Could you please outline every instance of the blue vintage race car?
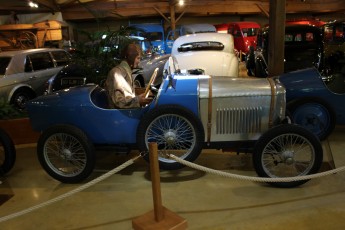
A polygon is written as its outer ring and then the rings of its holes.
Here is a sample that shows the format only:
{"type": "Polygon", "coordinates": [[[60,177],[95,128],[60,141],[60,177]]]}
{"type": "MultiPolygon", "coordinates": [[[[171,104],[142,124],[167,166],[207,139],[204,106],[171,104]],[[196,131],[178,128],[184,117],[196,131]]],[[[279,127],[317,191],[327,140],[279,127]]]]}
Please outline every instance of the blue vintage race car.
{"type": "Polygon", "coordinates": [[[287,110],[294,123],[296,123],[308,129],[316,135],[322,140],[326,139],[333,130],[336,124],[341,125],[345,125],[345,89],[344,74],[340,73],[335,75],[332,81],[326,83],[322,79],[322,77],[316,68],[309,68],[284,74],[278,77],[280,82],[285,86],[286,90],[287,110]]]}
{"type": "MultiPolygon", "coordinates": [[[[205,148],[252,152],[255,169],[259,176],[268,177],[280,177],[304,175],[317,172],[321,166],[323,154],[320,142],[316,136],[304,128],[293,124],[285,124],[285,89],[278,79],[251,79],[223,77],[213,77],[206,75],[186,75],[179,73],[177,63],[170,57],[166,71],[166,75],[158,89],[149,85],[155,96],[151,104],[143,108],[127,109],[108,109],[106,91],[99,86],[94,84],[74,87],[43,96],[31,101],[27,105],[29,116],[34,129],[42,132],[37,145],[38,158],[43,167],[53,178],[66,183],[80,182],[91,174],[95,165],[95,147],[106,145],[125,146],[148,152],[148,142],[157,142],[159,151],[170,153],[189,161],[194,161],[205,148]]],[[[159,160],[160,167],[167,170],[182,168],[182,164],[160,155],[159,160]]],[[[295,182],[278,182],[273,185],[284,187],[297,186],[307,181],[297,181],[295,182]]],[[[147,161],[150,155],[144,155],[147,161]]]]}

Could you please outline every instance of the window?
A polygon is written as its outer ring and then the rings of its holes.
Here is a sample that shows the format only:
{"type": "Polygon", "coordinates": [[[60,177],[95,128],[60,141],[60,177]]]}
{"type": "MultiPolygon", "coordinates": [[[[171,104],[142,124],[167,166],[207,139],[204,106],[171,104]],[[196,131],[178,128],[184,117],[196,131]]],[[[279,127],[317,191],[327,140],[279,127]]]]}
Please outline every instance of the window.
{"type": "Polygon", "coordinates": [[[215,50],[222,50],[224,49],[224,45],[223,44],[219,42],[207,41],[203,41],[199,42],[195,42],[182,44],[179,48],[178,46],[178,52],[196,51],[215,50]]]}
{"type": "Polygon", "coordinates": [[[242,32],[244,36],[244,37],[248,37],[257,36],[258,30],[257,28],[244,28],[243,27],[242,32]]]}
{"type": "Polygon", "coordinates": [[[285,34],[285,42],[289,42],[293,41],[293,35],[291,34],[285,34]]]}
{"type": "Polygon", "coordinates": [[[307,32],[306,34],[306,38],[304,39],[308,42],[310,42],[314,41],[314,34],[310,32],[307,32]]]}
{"type": "Polygon", "coordinates": [[[24,71],[27,72],[32,72],[33,70],[31,61],[29,57],[27,55],[25,62],[25,67],[24,71]]]}
{"type": "Polygon", "coordinates": [[[296,34],[295,37],[294,41],[302,41],[302,34],[296,34]]]}
{"type": "Polygon", "coordinates": [[[31,61],[34,72],[35,71],[51,68],[55,67],[54,66],[53,60],[48,52],[44,52],[40,53],[30,54],[29,57],[31,61]]]}
{"type": "Polygon", "coordinates": [[[11,57],[0,57],[0,75],[5,75],[6,71],[7,68],[11,59],[11,57]]]}
{"type": "Polygon", "coordinates": [[[146,37],[151,41],[158,41],[163,40],[163,34],[160,32],[148,32],[150,33],[146,33],[146,34],[145,38],[146,37]]]}
{"type": "Polygon", "coordinates": [[[338,25],[336,25],[335,28],[334,41],[340,42],[344,42],[344,25],[342,24],[338,25]]]}
{"type": "Polygon", "coordinates": [[[54,58],[57,65],[58,66],[63,66],[68,64],[70,60],[69,54],[64,51],[53,51],[52,53],[54,58]]]}
{"type": "Polygon", "coordinates": [[[340,23],[342,24],[329,25],[325,26],[324,31],[324,38],[325,42],[339,42],[343,43],[345,41],[344,30],[344,24],[340,23]]]}
{"type": "Polygon", "coordinates": [[[329,42],[333,40],[333,30],[332,26],[325,26],[324,33],[324,38],[326,42],[329,42]]]}

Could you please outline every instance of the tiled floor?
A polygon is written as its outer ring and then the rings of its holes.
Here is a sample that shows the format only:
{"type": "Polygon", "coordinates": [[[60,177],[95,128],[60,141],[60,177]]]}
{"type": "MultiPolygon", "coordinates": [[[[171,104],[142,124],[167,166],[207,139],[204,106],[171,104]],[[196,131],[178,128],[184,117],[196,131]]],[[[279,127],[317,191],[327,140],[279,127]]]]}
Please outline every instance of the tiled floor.
{"type": "MultiPolygon", "coordinates": [[[[239,230],[284,229],[339,230],[345,228],[345,173],[341,172],[325,177],[314,179],[299,187],[288,189],[280,189],[261,183],[226,178],[188,168],[177,171],[161,172],[161,189],[163,205],[187,221],[188,229],[209,229],[216,230],[231,229],[239,230]]],[[[58,229],[115,229],[123,230],[132,229],[132,220],[153,209],[151,182],[147,163],[140,159],[133,164],[116,174],[72,196],[22,215],[0,222],[0,230],[13,229],[17,230],[58,229]]],[[[49,177],[37,162],[35,145],[17,146],[17,160],[14,168],[5,178],[1,178],[0,193],[0,218],[40,204],[72,190],[83,184],[63,184],[49,177]]],[[[250,155],[229,153],[224,153],[214,150],[205,150],[196,162],[207,167],[238,174],[257,176],[250,163],[250,155]]],[[[345,127],[337,127],[333,134],[328,138],[336,167],[345,166],[345,127]]],[[[136,155],[135,151],[128,156],[118,156],[114,154],[101,152],[97,167],[90,180],[117,166],[136,155]]],[[[325,153],[325,166],[329,158],[325,153]]]]}

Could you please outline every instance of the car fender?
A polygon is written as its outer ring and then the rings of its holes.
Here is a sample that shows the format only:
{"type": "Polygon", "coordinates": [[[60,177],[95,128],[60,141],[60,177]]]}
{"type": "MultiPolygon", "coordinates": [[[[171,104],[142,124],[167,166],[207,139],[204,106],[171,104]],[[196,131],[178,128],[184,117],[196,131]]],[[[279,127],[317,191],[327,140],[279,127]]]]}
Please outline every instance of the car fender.
{"type": "Polygon", "coordinates": [[[234,77],[238,77],[239,75],[239,61],[237,57],[235,56],[230,56],[230,60],[226,76],[234,77]]]}
{"type": "Polygon", "coordinates": [[[299,105],[307,103],[318,103],[324,106],[328,110],[330,114],[332,119],[336,119],[336,114],[334,109],[331,105],[321,98],[315,97],[302,97],[291,100],[287,104],[287,111],[291,111],[291,109],[299,105]]]}
{"type": "Polygon", "coordinates": [[[8,95],[7,101],[10,102],[12,97],[15,93],[17,90],[21,90],[24,89],[28,90],[34,94],[36,97],[36,94],[30,85],[26,84],[17,84],[19,85],[15,85],[11,90],[8,95]]]}

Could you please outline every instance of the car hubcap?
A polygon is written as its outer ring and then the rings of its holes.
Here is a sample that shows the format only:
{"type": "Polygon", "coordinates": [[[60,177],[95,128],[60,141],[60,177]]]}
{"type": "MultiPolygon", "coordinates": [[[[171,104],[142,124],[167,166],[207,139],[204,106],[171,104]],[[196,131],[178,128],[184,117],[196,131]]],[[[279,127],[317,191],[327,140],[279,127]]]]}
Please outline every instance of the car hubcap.
{"type": "Polygon", "coordinates": [[[283,158],[283,162],[288,165],[290,165],[294,163],[294,155],[293,151],[286,150],[288,151],[284,151],[282,154],[283,158]]]}
{"type": "Polygon", "coordinates": [[[165,131],[164,138],[165,140],[168,145],[172,145],[175,144],[176,140],[176,135],[174,130],[169,129],[166,133],[165,131]]]}
{"type": "Polygon", "coordinates": [[[63,148],[61,157],[66,160],[67,160],[71,159],[72,155],[72,152],[68,149],[64,149],[63,148]]]}

